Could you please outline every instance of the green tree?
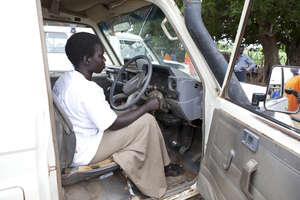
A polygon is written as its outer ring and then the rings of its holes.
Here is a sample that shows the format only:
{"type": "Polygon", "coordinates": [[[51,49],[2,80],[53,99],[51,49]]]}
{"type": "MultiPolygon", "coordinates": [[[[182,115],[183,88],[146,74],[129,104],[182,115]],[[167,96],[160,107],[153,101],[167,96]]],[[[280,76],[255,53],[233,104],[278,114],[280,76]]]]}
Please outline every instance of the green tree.
{"type": "Polygon", "coordinates": [[[287,1],[281,2],[283,7],[286,9],[283,9],[281,15],[277,19],[277,26],[274,26],[277,28],[276,33],[276,37],[285,49],[287,56],[287,60],[286,64],[289,65],[296,65],[300,66],[300,2],[298,1],[293,0],[289,0],[287,1]]]}

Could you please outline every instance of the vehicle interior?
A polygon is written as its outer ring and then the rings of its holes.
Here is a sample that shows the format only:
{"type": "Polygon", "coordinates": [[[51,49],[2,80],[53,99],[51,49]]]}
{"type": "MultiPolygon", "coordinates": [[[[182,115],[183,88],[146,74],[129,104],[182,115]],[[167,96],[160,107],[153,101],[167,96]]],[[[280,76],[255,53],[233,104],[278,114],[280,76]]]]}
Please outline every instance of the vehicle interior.
{"type": "MultiPolygon", "coordinates": [[[[42,10],[45,27],[50,25],[69,27],[70,32],[75,33],[81,27],[89,27],[99,36],[105,48],[105,54],[107,67],[102,73],[94,76],[93,80],[104,89],[107,100],[113,109],[120,111],[141,105],[146,100],[154,96],[160,98],[160,109],[152,113],[160,125],[166,144],[172,162],[182,165],[184,169],[184,174],[177,177],[167,177],[168,191],[163,198],[166,198],[185,190],[196,182],[196,178],[199,171],[202,149],[202,100],[203,90],[201,82],[197,75],[190,73],[189,64],[184,62],[185,51],[183,46],[179,40],[172,41],[168,39],[163,29],[154,30],[150,27],[160,27],[165,15],[158,7],[146,1],[132,0],[91,0],[87,1],[81,0],[42,0],[42,10]],[[132,54],[121,56],[123,52],[128,51],[128,44],[118,47],[114,45],[108,31],[112,29],[119,34],[130,32],[140,36],[150,47],[152,53],[159,57],[160,62],[153,62],[150,56],[137,45],[130,46],[132,54]],[[164,52],[172,53],[172,48],[178,48],[182,51],[176,59],[164,62],[164,52]],[[150,33],[153,38],[149,40],[150,33]]],[[[71,122],[53,96],[54,111],[56,130],[56,138],[58,150],[62,183],[64,194],[64,199],[94,199],[100,196],[105,199],[122,199],[137,196],[141,198],[145,198],[126,177],[118,165],[110,158],[101,162],[87,166],[70,167],[75,150],[76,141],[71,122]]],[[[53,71],[49,65],[51,87],[64,71],[70,70],[70,64],[64,69],[61,63],[61,69],[56,66],[53,71]]],[[[52,62],[48,53],[48,63],[52,62]]],[[[46,34],[46,44],[48,38],[46,34]]],[[[170,32],[174,33],[169,27],[170,32]]]]}

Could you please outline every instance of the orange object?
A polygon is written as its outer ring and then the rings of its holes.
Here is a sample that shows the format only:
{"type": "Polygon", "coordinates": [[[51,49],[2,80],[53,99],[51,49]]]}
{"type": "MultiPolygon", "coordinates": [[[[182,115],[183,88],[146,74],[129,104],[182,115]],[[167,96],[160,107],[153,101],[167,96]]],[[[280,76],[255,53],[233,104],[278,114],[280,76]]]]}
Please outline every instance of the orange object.
{"type": "Polygon", "coordinates": [[[195,71],[194,67],[190,60],[187,51],[185,54],[185,61],[184,59],[185,63],[187,63],[189,66],[189,70],[191,75],[192,75],[196,72],[195,71]]]}
{"type": "Polygon", "coordinates": [[[164,59],[167,60],[171,60],[170,55],[167,53],[165,53],[164,59]]]}
{"type": "Polygon", "coordinates": [[[187,51],[185,54],[185,63],[189,63],[190,61],[187,51]]]}
{"type": "MultiPolygon", "coordinates": [[[[284,87],[286,89],[291,88],[297,91],[298,92],[300,92],[300,74],[289,79],[286,83],[284,87]]],[[[292,94],[289,94],[285,93],[288,99],[288,111],[295,111],[297,110],[299,105],[298,102],[297,98],[292,94]]]]}

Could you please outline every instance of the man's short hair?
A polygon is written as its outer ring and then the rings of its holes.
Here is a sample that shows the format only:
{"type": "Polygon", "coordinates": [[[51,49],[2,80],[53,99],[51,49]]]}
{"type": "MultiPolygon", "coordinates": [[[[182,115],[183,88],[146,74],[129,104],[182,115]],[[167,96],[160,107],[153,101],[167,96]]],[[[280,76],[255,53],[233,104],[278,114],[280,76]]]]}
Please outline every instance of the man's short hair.
{"type": "Polygon", "coordinates": [[[83,57],[86,56],[90,57],[94,55],[95,51],[95,46],[98,44],[103,48],[101,43],[99,39],[96,35],[90,33],[84,32],[79,32],[74,34],[68,39],[65,47],[65,51],[68,58],[74,66],[76,69],[82,60],[83,62],[83,57]]]}
{"type": "Polygon", "coordinates": [[[240,52],[243,52],[245,48],[244,46],[240,46],[240,52]]]}

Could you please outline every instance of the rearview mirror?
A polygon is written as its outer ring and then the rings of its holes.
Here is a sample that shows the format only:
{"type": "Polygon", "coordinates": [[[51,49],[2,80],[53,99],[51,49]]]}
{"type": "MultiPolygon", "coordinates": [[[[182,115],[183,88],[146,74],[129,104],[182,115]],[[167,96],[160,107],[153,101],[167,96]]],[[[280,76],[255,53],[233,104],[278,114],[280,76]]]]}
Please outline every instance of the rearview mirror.
{"type": "Polygon", "coordinates": [[[268,87],[264,104],[266,110],[287,113],[297,113],[299,109],[300,97],[300,67],[288,66],[276,66],[272,68],[272,69],[268,85],[268,87]]]}
{"type": "Polygon", "coordinates": [[[113,31],[116,32],[127,32],[131,27],[129,23],[130,22],[124,22],[117,24],[113,25],[113,31]]]}

